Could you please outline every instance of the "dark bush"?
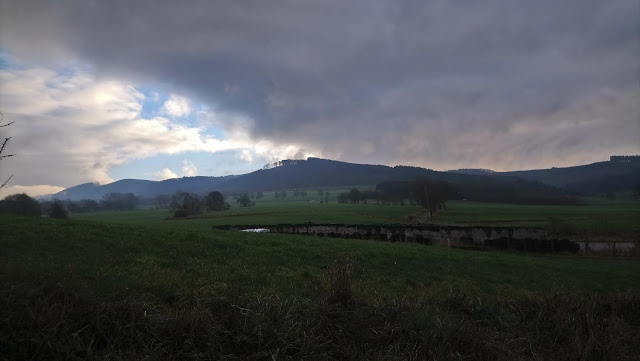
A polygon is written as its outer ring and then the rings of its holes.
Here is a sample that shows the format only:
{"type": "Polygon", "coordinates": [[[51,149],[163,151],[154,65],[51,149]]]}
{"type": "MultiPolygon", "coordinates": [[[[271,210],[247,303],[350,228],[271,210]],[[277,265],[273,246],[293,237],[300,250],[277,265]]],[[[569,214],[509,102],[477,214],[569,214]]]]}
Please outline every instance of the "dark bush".
{"type": "Polygon", "coordinates": [[[202,213],[204,207],[203,203],[197,195],[191,193],[185,192],[178,192],[172,196],[172,200],[170,206],[175,212],[173,217],[181,218],[202,213]]]}
{"type": "Polygon", "coordinates": [[[102,199],[100,203],[100,208],[107,210],[132,210],[136,208],[140,201],[133,193],[107,193],[102,199]]]}
{"type": "Polygon", "coordinates": [[[245,193],[243,194],[237,195],[235,198],[237,203],[242,207],[244,207],[255,206],[255,202],[252,202],[249,196],[249,194],[245,193]]]}
{"type": "Polygon", "coordinates": [[[35,200],[24,193],[7,196],[4,200],[0,201],[0,212],[5,213],[28,216],[39,216],[41,213],[41,209],[39,203],[35,200]]]}
{"type": "Polygon", "coordinates": [[[221,211],[227,209],[230,207],[225,201],[223,194],[217,191],[212,191],[206,196],[204,201],[205,205],[209,211],[221,211]]]}
{"type": "Polygon", "coordinates": [[[52,218],[63,219],[67,219],[68,217],[68,213],[67,211],[62,204],[62,202],[58,200],[54,200],[49,211],[49,217],[52,218]]]}

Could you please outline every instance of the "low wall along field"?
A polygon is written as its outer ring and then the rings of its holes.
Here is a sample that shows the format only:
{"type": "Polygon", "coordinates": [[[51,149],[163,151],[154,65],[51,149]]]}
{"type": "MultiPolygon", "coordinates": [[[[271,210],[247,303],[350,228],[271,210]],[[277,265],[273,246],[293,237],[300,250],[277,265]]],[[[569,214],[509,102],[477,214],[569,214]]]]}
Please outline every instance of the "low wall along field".
{"type": "Polygon", "coordinates": [[[485,249],[498,249],[535,252],[584,252],[591,251],[612,253],[613,255],[630,253],[634,251],[638,242],[618,242],[602,241],[578,242],[550,237],[543,228],[458,226],[418,225],[380,225],[360,224],[356,225],[338,224],[279,224],[275,225],[232,225],[215,226],[212,228],[226,230],[266,229],[270,232],[277,233],[302,234],[323,237],[367,239],[397,242],[414,242],[422,244],[462,248],[485,249]]]}

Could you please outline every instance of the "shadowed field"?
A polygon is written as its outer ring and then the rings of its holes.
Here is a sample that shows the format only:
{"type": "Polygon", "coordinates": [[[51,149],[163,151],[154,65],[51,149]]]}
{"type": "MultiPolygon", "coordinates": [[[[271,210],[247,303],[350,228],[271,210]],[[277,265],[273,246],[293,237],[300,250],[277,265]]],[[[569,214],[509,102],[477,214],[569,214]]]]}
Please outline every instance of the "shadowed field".
{"type": "Polygon", "coordinates": [[[229,210],[203,214],[184,220],[175,220],[176,223],[169,223],[164,220],[173,214],[167,210],[140,210],[124,212],[102,212],[78,214],[72,216],[76,219],[123,223],[128,224],[143,224],[166,228],[197,227],[208,229],[213,225],[300,223],[310,222],[317,223],[351,223],[368,224],[391,223],[406,223],[411,221],[411,217],[421,213],[422,209],[417,206],[400,206],[365,204],[311,203],[300,201],[281,201],[279,202],[257,202],[256,206],[250,207],[233,207],[229,210]],[[184,225],[178,223],[184,221],[184,225]]]}
{"type": "Polygon", "coordinates": [[[459,201],[451,201],[447,203],[448,209],[438,215],[436,220],[441,223],[462,224],[475,224],[509,226],[528,226],[547,227],[553,222],[561,222],[569,230],[577,234],[606,235],[621,235],[632,236],[637,234],[640,229],[640,202],[633,200],[624,200],[612,201],[594,198],[587,200],[587,205],[569,206],[521,205],[459,201]]]}
{"type": "Polygon", "coordinates": [[[431,223],[452,224],[539,227],[551,228],[555,232],[571,235],[636,237],[640,236],[640,202],[626,199],[614,201],[592,198],[585,205],[573,206],[524,205],[459,201],[447,201],[447,209],[439,212],[432,222],[427,219],[422,208],[414,205],[380,205],[370,202],[366,204],[340,204],[333,201],[321,203],[309,197],[309,202],[301,200],[275,200],[272,193],[265,193],[265,199],[257,201],[254,207],[239,207],[233,204],[230,210],[199,215],[191,219],[176,221],[186,223],[169,223],[164,220],[173,214],[167,210],[141,210],[125,212],[105,212],[74,214],[74,219],[114,222],[126,224],[143,224],[164,229],[182,228],[207,230],[213,225],[306,223],[373,224],[391,224],[414,223],[420,220],[431,223]]]}
{"type": "Polygon", "coordinates": [[[125,225],[107,222],[1,217],[0,222],[1,241],[2,329],[0,340],[12,358],[97,358],[138,359],[146,356],[163,359],[447,359],[463,356],[479,359],[574,359],[581,354],[584,359],[632,359],[638,355],[640,263],[634,262],[573,260],[498,253],[472,252],[408,244],[317,238],[301,236],[214,231],[209,228],[181,226],[200,221],[162,221],[181,225],[172,229],[149,224],[125,225]],[[337,303],[330,299],[336,260],[347,260],[354,266],[343,275],[349,287],[349,298],[337,303]]]}

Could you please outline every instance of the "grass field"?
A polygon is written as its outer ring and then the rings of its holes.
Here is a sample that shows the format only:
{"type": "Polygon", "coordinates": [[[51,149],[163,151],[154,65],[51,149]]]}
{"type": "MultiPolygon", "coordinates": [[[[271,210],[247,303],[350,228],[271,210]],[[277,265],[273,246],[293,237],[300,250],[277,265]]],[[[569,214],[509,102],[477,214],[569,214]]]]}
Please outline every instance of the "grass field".
{"type": "MultiPolygon", "coordinates": [[[[16,219],[17,227],[3,226],[3,257],[5,262],[38,274],[50,273],[64,265],[71,265],[74,272],[92,275],[103,285],[116,283],[139,289],[157,289],[168,286],[182,294],[197,295],[199,291],[224,295],[231,291],[235,294],[257,295],[262,293],[297,296],[316,296],[323,270],[334,260],[343,256],[351,257],[358,266],[356,273],[360,279],[355,290],[358,297],[373,302],[384,302],[401,298],[414,299],[424,294],[424,289],[435,287],[444,282],[448,285],[461,281],[465,287],[472,283],[474,290],[488,296],[498,294],[502,288],[519,289],[529,292],[546,292],[555,284],[595,290],[624,290],[640,284],[640,264],[635,262],[604,261],[593,263],[580,261],[487,252],[471,252],[410,244],[320,238],[277,234],[250,234],[193,227],[182,227],[169,230],[140,225],[129,226],[81,221],[58,222],[47,219],[30,220],[16,219]]],[[[167,221],[188,224],[192,221],[167,221]]]]}
{"type": "Polygon", "coordinates": [[[456,224],[476,224],[510,226],[525,226],[548,227],[552,219],[557,222],[561,222],[572,231],[579,234],[585,233],[597,235],[637,235],[640,228],[640,202],[632,200],[626,200],[612,201],[592,198],[587,200],[586,205],[572,206],[522,205],[457,201],[448,201],[448,209],[437,216],[437,222],[456,224]]]}
{"type": "Polygon", "coordinates": [[[204,214],[191,219],[166,221],[165,219],[171,216],[171,212],[167,210],[140,210],[125,212],[102,212],[78,214],[72,216],[76,219],[123,223],[128,224],[145,224],[166,229],[181,227],[208,229],[213,225],[301,223],[309,222],[322,223],[376,224],[381,223],[406,223],[412,221],[409,217],[417,215],[422,211],[420,207],[414,206],[388,206],[365,204],[311,203],[300,201],[282,201],[278,202],[257,202],[256,206],[250,207],[232,207],[230,210],[204,214]]]}
{"type": "Polygon", "coordinates": [[[211,219],[164,221],[162,211],[141,211],[118,214],[101,213],[101,221],[83,220],[58,221],[45,218],[0,217],[0,319],[0,347],[7,359],[261,359],[485,359],[489,360],[534,359],[636,359],[640,354],[640,262],[626,261],[563,259],[499,253],[475,252],[407,244],[318,238],[292,235],[258,234],[211,230],[211,219]],[[330,291],[345,283],[351,286],[350,298],[339,302],[329,300],[330,291]],[[339,285],[331,275],[342,275],[339,285]]]}
{"type": "MultiPolygon", "coordinates": [[[[103,212],[79,214],[72,215],[77,219],[112,222],[127,224],[145,224],[163,229],[186,228],[208,229],[213,225],[300,223],[310,222],[319,223],[378,224],[401,223],[414,223],[423,212],[421,207],[408,205],[349,204],[309,202],[298,200],[274,200],[272,194],[266,193],[265,200],[259,200],[254,207],[241,207],[233,206],[230,210],[206,214],[187,220],[165,221],[172,214],[167,210],[142,210],[127,212],[103,212]]],[[[437,214],[434,223],[453,224],[510,226],[543,227],[555,226],[559,232],[581,236],[617,236],[629,238],[637,238],[640,227],[640,202],[631,200],[610,201],[599,199],[588,199],[587,204],[578,206],[547,206],[451,201],[447,202],[447,209],[437,214]]]]}

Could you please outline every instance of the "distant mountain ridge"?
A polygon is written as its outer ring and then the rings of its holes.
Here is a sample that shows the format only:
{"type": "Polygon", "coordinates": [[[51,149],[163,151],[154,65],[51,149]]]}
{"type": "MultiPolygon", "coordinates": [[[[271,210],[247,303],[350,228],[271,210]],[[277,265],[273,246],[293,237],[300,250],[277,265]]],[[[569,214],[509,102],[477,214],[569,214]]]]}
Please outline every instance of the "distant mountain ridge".
{"type": "Polygon", "coordinates": [[[198,193],[203,193],[211,190],[212,187],[216,187],[220,184],[235,178],[236,176],[212,177],[202,176],[192,177],[176,178],[159,181],[128,179],[121,180],[104,185],[100,185],[95,183],[85,183],[77,186],[71,187],[53,195],[52,198],[76,200],[85,199],[101,199],[105,194],[112,193],[133,193],[142,197],[152,197],[163,194],[170,194],[180,191],[186,191],[198,193]]]}
{"type": "Polygon", "coordinates": [[[202,176],[178,178],[161,181],[126,179],[103,185],[87,183],[69,188],[51,196],[55,198],[76,200],[83,199],[101,199],[106,193],[116,192],[123,193],[130,192],[142,197],[152,197],[163,194],[171,194],[177,191],[186,191],[200,194],[214,190],[229,193],[282,190],[287,189],[363,185],[373,186],[383,182],[398,181],[408,181],[421,177],[437,181],[445,181],[460,186],[469,187],[480,184],[496,187],[515,186],[547,193],[563,192],[571,194],[591,194],[627,190],[632,188],[640,179],[640,161],[631,160],[602,162],[572,167],[521,171],[499,172],[483,169],[465,169],[443,172],[417,167],[358,164],[311,157],[305,160],[285,160],[248,174],[219,177],[202,176]]]}
{"type": "Polygon", "coordinates": [[[464,169],[450,170],[447,172],[464,174],[475,175],[484,175],[495,174],[496,172],[492,170],[488,169],[476,168],[466,168],[464,169]]]}
{"type": "Polygon", "coordinates": [[[514,176],[524,179],[535,181],[570,190],[577,193],[584,193],[589,194],[603,192],[613,192],[631,189],[640,179],[640,161],[632,162],[606,161],[586,165],[561,168],[555,168],[538,170],[502,172],[498,174],[514,176]]]}

